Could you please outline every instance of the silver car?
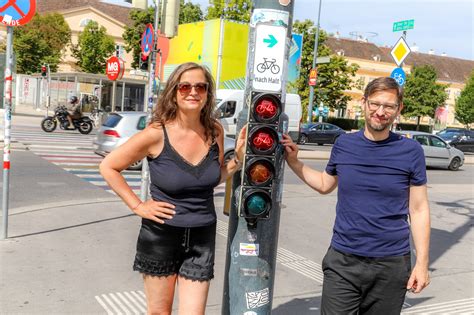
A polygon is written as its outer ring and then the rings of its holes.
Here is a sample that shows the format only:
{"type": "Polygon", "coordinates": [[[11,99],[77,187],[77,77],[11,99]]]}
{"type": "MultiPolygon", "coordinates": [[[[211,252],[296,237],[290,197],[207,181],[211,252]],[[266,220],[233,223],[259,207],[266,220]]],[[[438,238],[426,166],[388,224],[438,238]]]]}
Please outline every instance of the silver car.
{"type": "MultiPolygon", "coordinates": [[[[96,140],[93,142],[94,146],[94,152],[99,155],[105,156],[112,151],[127,141],[133,135],[146,127],[146,119],[147,113],[141,112],[115,112],[109,114],[107,118],[100,128],[98,132],[96,140]]],[[[235,140],[226,136],[224,139],[224,158],[226,161],[231,159],[234,153],[235,140]]],[[[142,166],[142,161],[138,161],[129,167],[130,170],[139,170],[142,166]]]]}
{"type": "Polygon", "coordinates": [[[430,167],[440,167],[447,168],[454,171],[458,170],[464,164],[464,153],[461,151],[451,146],[438,136],[423,132],[413,131],[398,131],[398,133],[407,137],[415,140],[420,143],[424,151],[426,165],[430,167]]]}

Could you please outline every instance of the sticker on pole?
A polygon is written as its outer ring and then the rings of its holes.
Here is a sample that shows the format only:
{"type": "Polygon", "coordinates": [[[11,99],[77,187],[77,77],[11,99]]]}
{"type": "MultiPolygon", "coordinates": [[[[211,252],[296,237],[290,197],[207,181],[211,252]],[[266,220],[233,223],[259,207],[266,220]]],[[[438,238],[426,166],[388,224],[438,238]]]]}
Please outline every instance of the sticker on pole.
{"type": "Polygon", "coordinates": [[[145,57],[149,55],[153,48],[154,40],[154,32],[153,25],[148,23],[142,35],[141,42],[141,49],[142,53],[145,57]]]}
{"type": "Polygon", "coordinates": [[[287,32],[286,27],[265,25],[260,24],[256,28],[255,56],[254,63],[254,73],[253,88],[257,90],[272,91],[280,91],[282,87],[282,75],[284,64],[286,36],[287,32]]]}
{"type": "Polygon", "coordinates": [[[410,54],[411,50],[403,37],[400,37],[400,38],[394,46],[392,50],[391,51],[391,55],[398,67],[399,66],[400,66],[408,55],[410,54]]]}
{"type": "Polygon", "coordinates": [[[0,0],[0,23],[9,26],[19,26],[27,24],[31,20],[35,14],[36,10],[36,0],[0,0]]]}

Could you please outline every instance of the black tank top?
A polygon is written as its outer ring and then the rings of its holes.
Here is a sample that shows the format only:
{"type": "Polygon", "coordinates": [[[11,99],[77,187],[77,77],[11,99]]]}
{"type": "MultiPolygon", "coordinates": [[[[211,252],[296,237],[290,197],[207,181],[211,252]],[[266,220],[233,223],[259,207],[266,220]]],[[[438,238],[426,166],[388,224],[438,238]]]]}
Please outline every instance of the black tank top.
{"type": "Polygon", "coordinates": [[[163,126],[164,140],[164,146],[162,151],[158,157],[154,158],[148,158],[150,173],[150,189],[152,198],[157,201],[164,201],[175,205],[175,209],[176,213],[173,218],[169,220],[165,220],[165,223],[173,226],[184,227],[189,227],[206,226],[216,222],[216,215],[214,203],[214,188],[219,184],[220,178],[219,147],[214,140],[205,157],[196,165],[192,165],[181,156],[172,146],[169,141],[165,126],[163,126]]]}

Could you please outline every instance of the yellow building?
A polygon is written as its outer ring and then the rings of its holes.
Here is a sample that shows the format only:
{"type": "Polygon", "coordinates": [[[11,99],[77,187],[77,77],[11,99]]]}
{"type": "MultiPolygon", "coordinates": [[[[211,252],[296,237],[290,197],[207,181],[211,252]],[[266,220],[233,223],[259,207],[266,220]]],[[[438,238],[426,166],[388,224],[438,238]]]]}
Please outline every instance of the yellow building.
{"type": "MultiPolygon", "coordinates": [[[[352,97],[352,101],[350,102],[345,116],[349,118],[353,118],[360,113],[359,101],[367,84],[376,77],[385,76],[389,76],[396,66],[390,54],[392,48],[388,47],[381,47],[368,42],[341,38],[331,37],[326,40],[325,44],[336,54],[344,56],[350,63],[358,64],[360,67],[356,74],[355,81],[358,87],[345,92],[352,97]]],[[[440,55],[421,53],[412,48],[411,54],[405,59],[403,70],[408,74],[414,66],[431,65],[435,68],[438,78],[438,82],[449,86],[446,90],[448,97],[445,104],[438,104],[443,113],[442,120],[443,125],[459,125],[454,116],[455,100],[459,95],[471,73],[474,69],[474,61],[450,57],[444,55],[440,55]]],[[[431,124],[430,118],[424,117],[421,122],[423,124],[431,124]]],[[[415,119],[402,120],[402,122],[416,123],[415,119]]]]}

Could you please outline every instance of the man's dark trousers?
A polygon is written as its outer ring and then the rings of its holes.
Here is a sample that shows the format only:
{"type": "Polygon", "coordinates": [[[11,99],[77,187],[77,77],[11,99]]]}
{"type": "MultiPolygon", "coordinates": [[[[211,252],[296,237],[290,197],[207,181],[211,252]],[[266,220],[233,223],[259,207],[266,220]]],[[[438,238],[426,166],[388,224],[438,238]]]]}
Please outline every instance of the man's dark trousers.
{"type": "Polygon", "coordinates": [[[340,252],[330,247],[323,260],[322,266],[324,275],[323,291],[321,305],[321,314],[325,315],[342,314],[381,314],[385,315],[400,314],[406,292],[406,287],[411,271],[410,255],[390,257],[364,257],[340,252]]]}

